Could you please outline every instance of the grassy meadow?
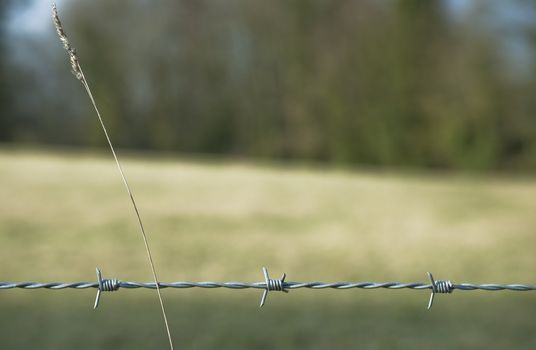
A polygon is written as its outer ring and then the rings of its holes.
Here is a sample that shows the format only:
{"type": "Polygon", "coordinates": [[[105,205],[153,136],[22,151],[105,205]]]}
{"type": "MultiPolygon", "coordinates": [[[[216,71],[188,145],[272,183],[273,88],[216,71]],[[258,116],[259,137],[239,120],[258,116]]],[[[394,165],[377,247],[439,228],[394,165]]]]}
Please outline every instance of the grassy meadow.
{"type": "MultiPolygon", "coordinates": [[[[237,161],[195,161],[139,154],[119,152],[146,226],[160,280],[262,281],[261,266],[266,266],[275,278],[285,272],[292,281],[427,281],[426,271],[432,271],[437,279],[450,279],[454,282],[536,283],[536,179],[515,177],[444,174],[401,174],[375,171],[339,170],[315,167],[259,164],[237,161]]],[[[260,290],[163,290],[176,349],[320,349],[335,348],[386,349],[478,349],[536,349],[536,292],[463,292],[437,296],[433,309],[427,312],[428,291],[392,290],[294,290],[287,294],[271,292],[264,308],[259,310],[260,290]]],[[[101,268],[105,277],[148,282],[151,278],[142,240],[128,199],[111,155],[76,151],[30,151],[3,148],[0,152],[0,281],[94,281],[96,266],[101,268]]],[[[127,290],[104,294],[98,311],[92,311],[95,289],[54,291],[0,290],[0,348],[5,349],[166,349],[167,341],[155,291],[127,290]]]]}

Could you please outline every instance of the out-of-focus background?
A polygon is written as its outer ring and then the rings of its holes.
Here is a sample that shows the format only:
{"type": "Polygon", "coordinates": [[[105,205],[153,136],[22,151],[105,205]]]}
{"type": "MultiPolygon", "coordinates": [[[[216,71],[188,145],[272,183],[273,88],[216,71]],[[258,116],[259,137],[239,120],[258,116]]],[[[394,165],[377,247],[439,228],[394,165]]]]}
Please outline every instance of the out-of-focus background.
{"type": "MultiPolygon", "coordinates": [[[[64,26],[77,52],[131,183],[147,228],[161,280],[261,281],[263,265],[276,277],[285,271],[292,281],[426,281],[426,271],[454,282],[536,283],[536,215],[536,3],[526,0],[245,1],[150,1],[60,0],[58,5],[64,26]]],[[[0,281],[93,281],[96,265],[110,278],[148,282],[151,277],[136,221],[91,106],[79,82],[69,72],[69,64],[52,25],[49,0],[0,1],[0,281]]],[[[388,290],[313,291],[300,289],[287,294],[272,292],[264,309],[258,310],[259,290],[163,290],[172,332],[178,348],[199,349],[290,349],[361,348],[368,349],[535,348],[536,295],[532,292],[462,292],[438,296],[433,310],[426,311],[428,291],[388,290]]],[[[0,349],[116,348],[165,348],[167,343],[155,291],[127,290],[105,294],[97,312],[91,310],[95,290],[36,291],[0,290],[0,349]]]]}

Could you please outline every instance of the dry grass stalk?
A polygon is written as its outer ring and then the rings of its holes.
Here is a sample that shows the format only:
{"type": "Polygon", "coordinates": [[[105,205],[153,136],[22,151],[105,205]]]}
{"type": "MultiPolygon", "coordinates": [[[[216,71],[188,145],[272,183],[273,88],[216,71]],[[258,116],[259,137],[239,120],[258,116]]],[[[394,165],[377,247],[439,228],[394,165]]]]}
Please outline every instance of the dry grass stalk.
{"type": "Polygon", "coordinates": [[[85,77],[75,49],[71,45],[63,28],[57,9],[56,4],[52,4],[52,16],[55,27],[61,42],[68,53],[71,65],[72,72],[75,76],[83,85],[91,101],[107,141],[114,158],[123,182],[132,204],[138,223],[145,247],[149,263],[155,284],[164,320],[170,347],[173,350],[173,344],[165,309],[160,289],[159,282],[153,260],[146,233],[144,227],[136,202],[114,148],[90,88],[85,77]]]}

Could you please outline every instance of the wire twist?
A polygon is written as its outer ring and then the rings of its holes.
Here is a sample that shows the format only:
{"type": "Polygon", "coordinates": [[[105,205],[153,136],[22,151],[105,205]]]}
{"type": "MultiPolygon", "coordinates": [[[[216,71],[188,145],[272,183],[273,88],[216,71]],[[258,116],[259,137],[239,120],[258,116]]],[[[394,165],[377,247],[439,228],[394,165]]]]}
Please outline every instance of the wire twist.
{"type": "Polygon", "coordinates": [[[270,278],[267,270],[266,267],[262,267],[265,280],[265,286],[264,284],[265,289],[263,293],[259,307],[262,307],[265,303],[267,296],[270,291],[281,291],[287,293],[288,293],[288,289],[287,291],[285,287],[285,280],[286,276],[285,272],[280,279],[272,279],[270,278]]]}
{"type": "Polygon", "coordinates": [[[427,273],[431,282],[431,287],[432,291],[429,300],[429,302],[427,307],[428,311],[432,307],[434,299],[436,293],[451,293],[454,289],[454,287],[450,280],[441,280],[435,281],[433,277],[432,273],[428,272],[427,273]]]}
{"type": "Polygon", "coordinates": [[[94,305],[95,310],[98,306],[100,301],[101,293],[104,292],[110,292],[117,291],[120,287],[120,281],[116,279],[102,279],[102,275],[100,269],[96,267],[97,281],[97,288],[98,288],[96,297],[94,305]]]}

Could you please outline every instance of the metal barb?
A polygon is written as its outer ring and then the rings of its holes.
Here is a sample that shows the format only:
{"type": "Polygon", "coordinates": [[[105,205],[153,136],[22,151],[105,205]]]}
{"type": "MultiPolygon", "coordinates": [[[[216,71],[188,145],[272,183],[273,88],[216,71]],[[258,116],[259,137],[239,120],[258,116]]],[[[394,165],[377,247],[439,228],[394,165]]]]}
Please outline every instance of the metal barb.
{"type": "Polygon", "coordinates": [[[101,296],[101,293],[107,291],[113,292],[118,290],[120,286],[119,280],[115,279],[102,279],[102,275],[100,269],[96,267],[96,272],[98,285],[97,289],[98,288],[94,305],[94,309],[96,309],[99,305],[100,300],[101,296]]]}
{"type": "Polygon", "coordinates": [[[454,287],[451,282],[452,281],[447,280],[445,281],[441,280],[435,281],[431,272],[427,272],[428,275],[431,282],[431,288],[432,292],[431,292],[428,304],[427,309],[430,310],[433,304],[434,298],[436,293],[452,293],[454,287]]]}
{"type": "Polygon", "coordinates": [[[288,290],[286,290],[285,283],[286,274],[284,272],[281,278],[277,280],[275,279],[270,279],[268,272],[266,268],[267,267],[262,267],[265,280],[265,289],[263,293],[259,307],[263,307],[264,305],[269,291],[282,291],[288,294],[288,290]]]}

